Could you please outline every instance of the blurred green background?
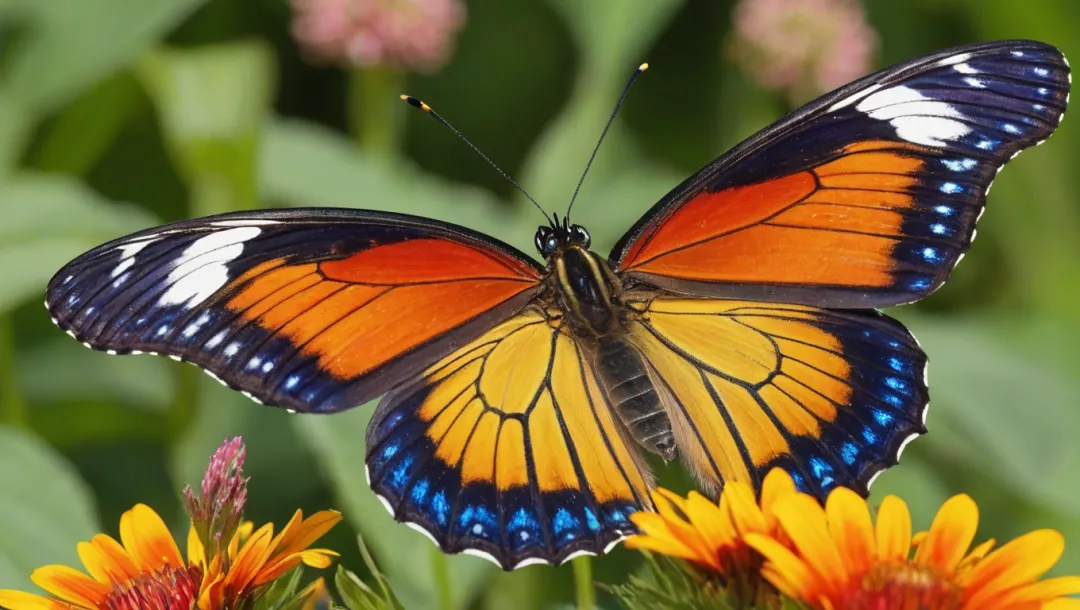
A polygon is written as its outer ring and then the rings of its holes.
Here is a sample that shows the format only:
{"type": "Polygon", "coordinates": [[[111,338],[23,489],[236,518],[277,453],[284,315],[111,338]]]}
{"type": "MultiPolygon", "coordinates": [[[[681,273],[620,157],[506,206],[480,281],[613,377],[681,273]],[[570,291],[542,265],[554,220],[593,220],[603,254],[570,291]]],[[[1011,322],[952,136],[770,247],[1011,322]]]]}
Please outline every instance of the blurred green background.
{"type": "MultiPolygon", "coordinates": [[[[550,210],[561,212],[626,76],[643,60],[653,66],[634,89],[575,207],[575,220],[592,230],[596,250],[603,252],[653,203],[688,174],[790,109],[785,95],[758,87],[730,58],[733,2],[708,0],[468,0],[465,20],[444,68],[427,74],[356,71],[309,62],[289,33],[292,10],[286,0],[0,0],[0,588],[31,588],[27,574],[42,563],[78,564],[74,544],[101,530],[115,534],[120,513],[138,502],[149,503],[181,531],[184,521],[177,494],[185,482],[197,483],[209,455],[227,434],[242,434],[248,445],[249,519],[283,524],[294,509],[339,508],[347,518],[326,541],[351,569],[360,570],[353,534],[362,533],[408,607],[436,607],[431,545],[414,531],[393,523],[364,484],[362,439],[371,406],[331,417],[297,416],[253,404],[184,365],[153,357],[112,358],[84,349],[51,325],[41,302],[46,281],[64,262],[101,242],[154,224],[231,209],[282,206],[346,206],[406,212],[454,221],[496,235],[528,252],[540,215],[448,131],[393,98],[403,91],[422,97],[461,129],[550,210]],[[363,124],[385,130],[375,143],[363,124]]],[[[1080,324],[1080,130],[1072,120],[1047,144],[1018,158],[996,181],[976,245],[944,289],[918,305],[891,312],[909,324],[931,357],[930,434],[909,446],[901,464],[878,479],[873,496],[898,493],[910,503],[918,528],[925,528],[940,502],[954,492],[971,493],[982,511],[979,539],[1009,537],[1037,527],[1058,527],[1069,540],[1059,573],[1080,573],[1080,324]]],[[[867,19],[879,38],[874,68],[957,44],[1010,37],[1041,39],[1080,59],[1080,4],[1070,0],[913,0],[866,3],[867,19]]],[[[571,568],[531,567],[509,575],[474,557],[450,558],[455,608],[547,608],[574,603],[571,568]]],[[[621,549],[592,563],[596,580],[618,583],[639,566],[639,557],[621,549]]],[[[662,473],[664,484],[685,491],[690,481],[674,466],[662,473]]]]}

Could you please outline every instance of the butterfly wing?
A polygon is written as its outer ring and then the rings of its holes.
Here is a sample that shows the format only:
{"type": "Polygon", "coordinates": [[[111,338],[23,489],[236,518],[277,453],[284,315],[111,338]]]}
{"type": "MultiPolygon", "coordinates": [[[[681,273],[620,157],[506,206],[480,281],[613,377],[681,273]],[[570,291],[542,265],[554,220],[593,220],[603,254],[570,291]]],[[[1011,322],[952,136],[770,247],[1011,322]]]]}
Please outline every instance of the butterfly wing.
{"type": "Polygon", "coordinates": [[[919,300],[941,285],[972,240],[992,179],[1005,163],[1023,149],[1041,142],[1057,128],[1068,101],[1069,67],[1061,53],[1049,45],[1027,41],[1005,41],[958,47],[882,70],[814,101],[749,139],[698,172],[664,198],[615,246],[610,258],[616,268],[632,278],[681,293],[847,308],[883,307],[919,300]]]}
{"type": "Polygon", "coordinates": [[[634,529],[627,517],[631,512],[650,507],[648,475],[613,418],[585,356],[556,313],[530,307],[428,368],[416,381],[384,397],[367,431],[368,481],[396,518],[422,530],[447,553],[466,552],[483,556],[509,570],[533,563],[561,563],[581,553],[601,553],[634,529]]]}
{"type": "Polygon", "coordinates": [[[122,238],[84,254],[60,270],[49,284],[46,304],[58,325],[88,346],[116,353],[155,352],[192,362],[260,401],[301,411],[331,412],[355,406],[378,396],[523,307],[539,288],[540,267],[512,247],[459,227],[408,216],[352,210],[300,209],[230,214],[166,225],[122,238]]]}
{"type": "Polygon", "coordinates": [[[847,312],[795,305],[716,299],[662,297],[633,303],[629,337],[650,363],[653,383],[661,391],[682,456],[702,481],[714,487],[732,480],[751,482],[757,489],[768,470],[780,465],[790,472],[804,489],[824,498],[829,489],[841,484],[865,494],[875,474],[895,463],[905,443],[922,433],[928,399],[923,373],[927,359],[910,334],[898,323],[876,312],[847,312]]]}

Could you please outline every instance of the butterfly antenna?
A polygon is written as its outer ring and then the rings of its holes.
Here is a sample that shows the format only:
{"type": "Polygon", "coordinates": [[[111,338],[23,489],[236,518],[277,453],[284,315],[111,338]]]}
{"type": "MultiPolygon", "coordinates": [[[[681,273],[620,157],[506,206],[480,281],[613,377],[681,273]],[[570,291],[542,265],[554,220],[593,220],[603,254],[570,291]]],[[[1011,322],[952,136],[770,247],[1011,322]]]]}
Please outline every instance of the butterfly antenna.
{"type": "Polygon", "coordinates": [[[643,63],[637,69],[629,78],[605,126],[574,192],[567,209],[565,217],[568,221],[572,207],[579,193],[585,178],[588,173],[607,134],[620,108],[627,96],[632,86],[640,75],[649,68],[648,63],[643,63]]]}
{"type": "Polygon", "coordinates": [[[553,224],[552,219],[534,198],[530,195],[515,181],[505,172],[500,168],[486,155],[475,145],[445,119],[425,103],[417,98],[406,95],[401,95],[400,98],[410,105],[425,112],[438,122],[449,129],[466,144],[473,150],[538,208],[550,225],[553,224]]]}

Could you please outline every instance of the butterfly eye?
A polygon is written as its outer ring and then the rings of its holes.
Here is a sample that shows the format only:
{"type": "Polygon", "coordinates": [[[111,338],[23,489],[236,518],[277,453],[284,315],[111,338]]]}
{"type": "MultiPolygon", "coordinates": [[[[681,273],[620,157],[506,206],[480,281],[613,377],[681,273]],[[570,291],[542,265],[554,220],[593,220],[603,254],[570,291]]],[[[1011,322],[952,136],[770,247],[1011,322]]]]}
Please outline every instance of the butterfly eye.
{"type": "Polygon", "coordinates": [[[554,251],[558,244],[557,238],[553,233],[547,237],[546,242],[546,247],[548,252],[554,251]]]}

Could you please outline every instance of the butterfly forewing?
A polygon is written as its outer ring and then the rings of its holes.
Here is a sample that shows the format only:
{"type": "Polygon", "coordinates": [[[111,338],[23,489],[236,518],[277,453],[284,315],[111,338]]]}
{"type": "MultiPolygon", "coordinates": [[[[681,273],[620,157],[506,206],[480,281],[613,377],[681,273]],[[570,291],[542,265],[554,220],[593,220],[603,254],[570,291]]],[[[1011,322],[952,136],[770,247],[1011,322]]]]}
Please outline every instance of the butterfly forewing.
{"type": "Polygon", "coordinates": [[[611,256],[614,265],[630,277],[682,293],[848,308],[883,307],[919,300],[941,285],[971,241],[991,182],[1003,165],[1018,152],[1047,138],[1058,126],[1068,100],[1069,68],[1061,53],[1047,44],[1024,41],[1006,41],[955,48],[889,68],[819,99],[744,142],[687,180],[652,209],[615,247],[611,256]]]}
{"type": "Polygon", "coordinates": [[[112,242],[83,255],[58,272],[49,285],[46,302],[58,325],[93,348],[119,353],[154,352],[190,361],[263,402],[302,411],[331,412],[349,408],[381,395],[453,349],[453,341],[464,342],[521,308],[539,288],[540,268],[512,248],[463,229],[411,217],[346,210],[319,209],[233,214],[167,225],[112,242]]]}

